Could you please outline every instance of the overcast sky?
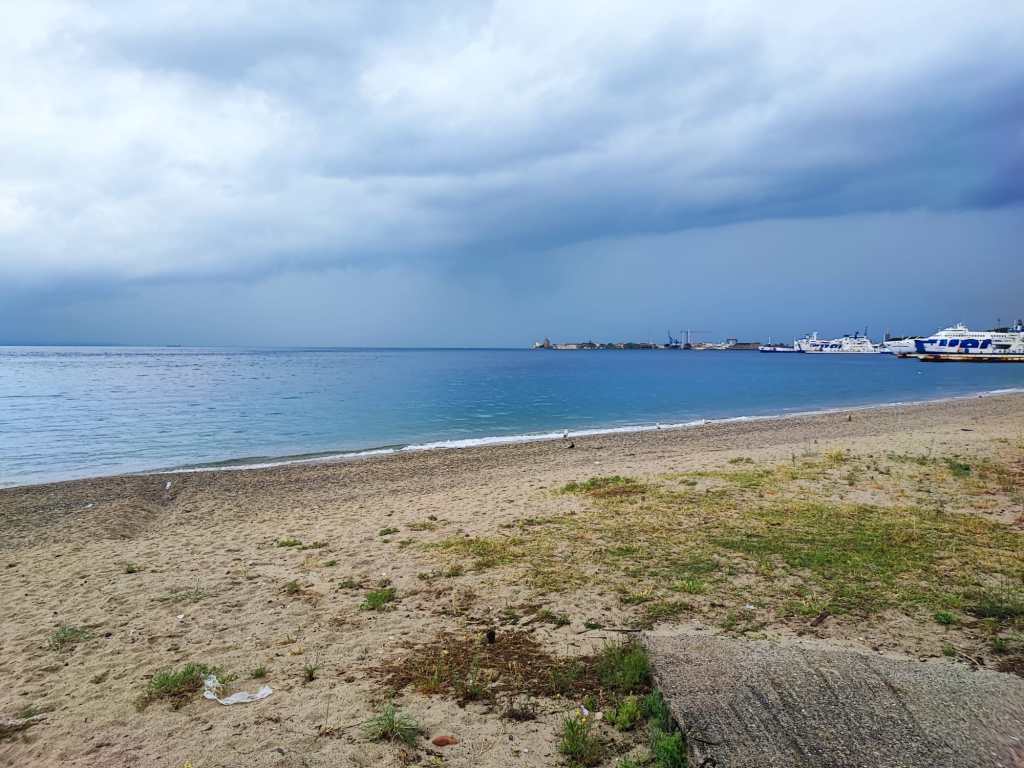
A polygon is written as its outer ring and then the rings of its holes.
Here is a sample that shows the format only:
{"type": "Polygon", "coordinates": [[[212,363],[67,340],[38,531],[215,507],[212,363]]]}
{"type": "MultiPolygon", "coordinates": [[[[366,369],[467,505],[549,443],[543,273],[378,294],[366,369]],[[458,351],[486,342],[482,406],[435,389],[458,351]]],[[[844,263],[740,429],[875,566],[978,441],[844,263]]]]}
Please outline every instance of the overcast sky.
{"type": "Polygon", "coordinates": [[[662,338],[667,328],[762,339],[810,331],[927,332],[957,320],[986,326],[1024,313],[1024,3],[1001,0],[717,2],[398,2],[32,2],[8,4],[0,31],[0,342],[363,345],[525,345],[535,340],[662,338]]]}

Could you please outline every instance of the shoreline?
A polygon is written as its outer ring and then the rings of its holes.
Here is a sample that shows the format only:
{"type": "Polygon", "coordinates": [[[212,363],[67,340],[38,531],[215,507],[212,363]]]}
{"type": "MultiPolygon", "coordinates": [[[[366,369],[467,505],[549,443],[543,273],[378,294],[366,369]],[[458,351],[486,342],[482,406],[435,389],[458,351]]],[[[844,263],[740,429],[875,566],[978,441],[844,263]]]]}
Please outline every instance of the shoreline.
{"type": "Polygon", "coordinates": [[[921,406],[1011,395],[1024,394],[1024,388],[1001,388],[949,396],[914,400],[839,406],[787,412],[707,418],[678,422],[597,427],[469,438],[436,440],[420,443],[388,445],[363,448],[261,457],[256,456],[228,458],[215,461],[131,471],[116,471],[108,474],[88,475],[6,485],[0,483],[0,491],[124,477],[174,475],[199,473],[240,472],[299,466],[342,464],[364,459],[442,451],[461,451],[481,448],[576,440],[607,436],[682,431],[719,424],[768,422],[819,416],[921,406]]]}

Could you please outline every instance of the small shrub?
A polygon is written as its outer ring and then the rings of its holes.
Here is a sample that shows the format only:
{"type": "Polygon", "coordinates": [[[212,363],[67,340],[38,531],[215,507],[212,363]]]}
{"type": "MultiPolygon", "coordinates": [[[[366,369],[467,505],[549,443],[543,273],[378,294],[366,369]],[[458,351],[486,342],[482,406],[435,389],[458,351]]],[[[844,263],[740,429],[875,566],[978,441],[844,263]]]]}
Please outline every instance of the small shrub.
{"type": "Polygon", "coordinates": [[[1005,653],[1009,648],[1009,641],[1004,637],[997,637],[992,638],[991,646],[994,653],[1005,653]]]}
{"type": "Polygon", "coordinates": [[[48,640],[48,644],[51,650],[61,651],[78,643],[90,639],[92,635],[87,629],[68,625],[62,625],[51,633],[48,640]]]}
{"type": "Polygon", "coordinates": [[[609,714],[609,722],[620,731],[630,731],[637,725],[642,718],[642,710],[639,698],[631,695],[624,698],[609,714]]]}
{"type": "Polygon", "coordinates": [[[292,537],[286,537],[281,539],[276,542],[276,546],[288,548],[293,547],[302,547],[302,542],[296,538],[292,537]]]}
{"type": "Polygon", "coordinates": [[[399,532],[399,529],[395,527],[386,527],[379,530],[378,535],[382,537],[385,537],[399,532]]]}
{"type": "Polygon", "coordinates": [[[396,590],[392,587],[385,587],[368,592],[364,600],[359,607],[362,610],[369,610],[378,611],[383,610],[396,599],[396,590]]]}
{"type": "Polygon", "coordinates": [[[252,670],[251,675],[251,679],[264,679],[267,675],[268,671],[266,665],[260,665],[252,670]]]}
{"type": "Polygon", "coordinates": [[[595,766],[600,763],[604,755],[604,746],[592,733],[592,723],[589,718],[580,714],[576,714],[563,719],[562,730],[562,735],[559,745],[559,752],[564,755],[575,764],[582,766],[595,766]]]}
{"type": "Polygon", "coordinates": [[[934,620],[941,625],[946,626],[950,626],[954,624],[956,620],[952,613],[945,611],[939,611],[934,614],[934,620]]]}
{"type": "Polygon", "coordinates": [[[304,664],[303,671],[303,678],[306,683],[311,682],[315,680],[320,667],[318,663],[312,662],[304,664]]]}
{"type": "Polygon", "coordinates": [[[549,672],[551,687],[556,694],[563,695],[571,693],[582,674],[583,670],[582,665],[576,661],[569,661],[563,664],[558,664],[552,667],[549,672]]]}
{"type": "Polygon", "coordinates": [[[564,614],[557,613],[548,609],[543,609],[537,612],[536,616],[539,621],[553,625],[557,627],[567,626],[571,623],[570,619],[564,614]]]}
{"type": "Polygon", "coordinates": [[[825,453],[825,460],[833,466],[838,466],[843,464],[849,460],[849,456],[842,448],[825,453]]]}
{"type": "Polygon", "coordinates": [[[655,765],[659,768],[686,768],[687,764],[686,746],[681,732],[666,733],[657,728],[653,728],[651,735],[651,749],[655,765]]]}
{"type": "Polygon", "coordinates": [[[953,477],[962,478],[969,476],[971,473],[971,467],[969,464],[953,459],[946,459],[946,464],[953,477]]]}
{"type": "Polygon", "coordinates": [[[942,654],[947,657],[954,657],[957,655],[957,651],[955,647],[949,643],[945,643],[942,648],[942,654]]]}
{"type": "Polygon", "coordinates": [[[656,727],[665,732],[671,732],[673,722],[671,713],[660,691],[656,690],[643,697],[641,701],[641,710],[643,717],[651,722],[652,726],[656,727]]]}
{"type": "Polygon", "coordinates": [[[302,588],[297,580],[292,580],[285,584],[283,589],[285,594],[293,596],[298,594],[302,592],[302,588]]]}
{"type": "Polygon", "coordinates": [[[609,644],[604,647],[597,658],[597,672],[602,685],[609,689],[622,693],[629,693],[644,690],[650,683],[650,664],[646,649],[637,643],[627,643],[625,644],[609,644]]]}
{"type": "Polygon", "coordinates": [[[139,565],[133,562],[125,562],[123,570],[125,574],[132,574],[139,573],[142,569],[139,565]]]}
{"type": "Polygon", "coordinates": [[[364,735],[371,741],[382,741],[401,742],[413,747],[421,730],[419,725],[412,717],[397,710],[393,704],[389,703],[385,707],[382,713],[372,718],[363,724],[364,735]]]}

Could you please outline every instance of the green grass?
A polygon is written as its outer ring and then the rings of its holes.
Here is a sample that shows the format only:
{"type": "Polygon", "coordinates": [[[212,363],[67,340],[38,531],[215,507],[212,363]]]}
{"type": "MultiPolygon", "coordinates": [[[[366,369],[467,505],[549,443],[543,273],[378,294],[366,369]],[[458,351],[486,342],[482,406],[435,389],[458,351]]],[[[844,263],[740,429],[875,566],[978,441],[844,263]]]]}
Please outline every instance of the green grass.
{"type": "Polygon", "coordinates": [[[276,542],[276,546],[279,547],[289,548],[294,547],[301,547],[303,543],[299,539],[292,537],[287,537],[280,539],[276,542]]]}
{"type": "Polygon", "coordinates": [[[597,673],[602,685],[607,689],[625,694],[644,690],[650,683],[650,663],[646,649],[638,643],[624,643],[622,644],[607,644],[599,653],[597,659],[597,673]]]}
{"type": "Polygon", "coordinates": [[[379,536],[384,537],[392,535],[399,532],[400,529],[395,527],[386,527],[379,530],[378,533],[379,536]]]}
{"type": "Polygon", "coordinates": [[[360,610],[382,611],[386,609],[388,605],[396,600],[396,589],[392,587],[383,587],[367,593],[364,600],[359,606],[360,610]]]}
{"type": "Polygon", "coordinates": [[[601,741],[593,734],[593,727],[591,719],[580,714],[574,714],[563,719],[561,737],[558,749],[574,766],[596,766],[602,761],[605,753],[605,748],[601,741]]]}
{"type": "Polygon", "coordinates": [[[168,668],[160,670],[152,676],[139,703],[140,709],[155,701],[162,700],[170,701],[173,708],[177,709],[195,693],[202,689],[206,676],[215,675],[222,684],[232,681],[233,676],[226,674],[222,668],[199,663],[189,663],[177,670],[168,668]]]}
{"type": "Polygon", "coordinates": [[[267,667],[264,665],[260,665],[253,669],[249,676],[253,679],[263,679],[267,677],[268,671],[267,667]]]}
{"type": "Polygon", "coordinates": [[[302,588],[300,584],[296,579],[288,582],[284,585],[283,590],[287,595],[294,596],[299,594],[302,592],[302,588]]]}
{"type": "Polygon", "coordinates": [[[91,639],[92,635],[90,631],[84,628],[67,625],[61,625],[51,633],[48,639],[48,645],[51,650],[62,651],[67,649],[81,642],[91,639]]]}
{"type": "Polygon", "coordinates": [[[304,665],[303,670],[303,678],[305,682],[313,682],[316,678],[320,667],[318,663],[314,662],[309,662],[304,665]]]}
{"type": "Polygon", "coordinates": [[[935,603],[949,586],[949,566],[957,565],[965,577],[988,561],[1002,570],[1024,552],[1022,539],[1004,526],[974,516],[947,514],[912,508],[895,508],[793,501],[784,504],[770,503],[748,510],[740,524],[725,525],[712,543],[756,560],[762,574],[780,568],[803,577],[805,583],[829,596],[828,609],[834,613],[853,611],[868,613],[903,604],[919,602],[935,603]]]}
{"type": "Polygon", "coordinates": [[[389,703],[385,707],[383,711],[363,724],[363,734],[369,741],[381,741],[400,742],[410,746],[414,746],[421,729],[415,719],[410,716],[399,711],[393,704],[389,703]]]}
{"type": "Polygon", "coordinates": [[[123,572],[126,574],[135,574],[141,572],[142,568],[137,564],[133,562],[125,562],[123,568],[123,572]]]}
{"type": "Polygon", "coordinates": [[[939,624],[945,626],[950,626],[956,623],[956,620],[953,614],[948,611],[938,611],[933,616],[934,620],[939,624]]]}

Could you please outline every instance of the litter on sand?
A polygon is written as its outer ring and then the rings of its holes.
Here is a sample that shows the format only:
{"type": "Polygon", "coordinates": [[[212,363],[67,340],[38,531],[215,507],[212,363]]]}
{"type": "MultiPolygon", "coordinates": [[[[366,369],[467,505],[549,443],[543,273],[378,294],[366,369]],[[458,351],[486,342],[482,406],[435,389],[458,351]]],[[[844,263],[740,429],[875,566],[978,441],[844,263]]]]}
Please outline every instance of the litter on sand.
{"type": "Polygon", "coordinates": [[[255,693],[240,691],[222,699],[217,695],[223,687],[215,675],[208,675],[204,681],[204,698],[216,701],[223,705],[230,705],[255,702],[268,697],[273,691],[269,685],[264,685],[255,693]]]}

